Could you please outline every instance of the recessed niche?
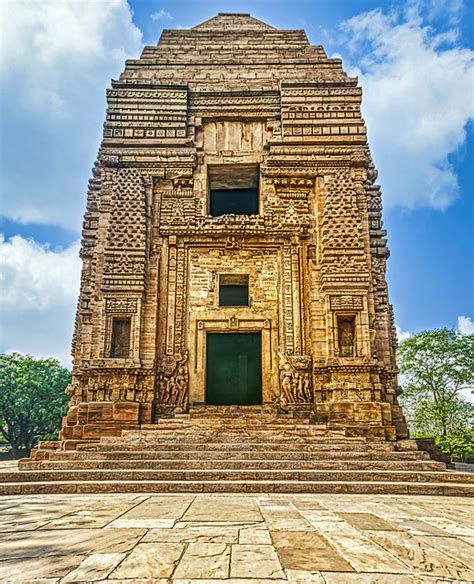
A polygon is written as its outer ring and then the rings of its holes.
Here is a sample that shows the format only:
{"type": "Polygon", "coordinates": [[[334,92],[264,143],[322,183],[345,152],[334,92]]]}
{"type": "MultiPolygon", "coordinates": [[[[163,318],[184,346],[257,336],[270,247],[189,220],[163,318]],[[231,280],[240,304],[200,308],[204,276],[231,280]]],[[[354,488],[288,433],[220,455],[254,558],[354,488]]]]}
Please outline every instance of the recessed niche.
{"type": "Polygon", "coordinates": [[[256,215],[259,211],[258,191],[259,181],[259,165],[229,164],[224,165],[208,165],[208,172],[209,194],[209,213],[213,216],[219,216],[227,214],[246,215],[256,215]]]}
{"type": "Polygon", "coordinates": [[[131,318],[115,317],[112,320],[111,342],[110,357],[119,358],[128,358],[130,351],[131,318]]]}
{"type": "Polygon", "coordinates": [[[339,356],[343,357],[355,357],[355,316],[348,316],[340,315],[337,317],[338,333],[339,356]]]}

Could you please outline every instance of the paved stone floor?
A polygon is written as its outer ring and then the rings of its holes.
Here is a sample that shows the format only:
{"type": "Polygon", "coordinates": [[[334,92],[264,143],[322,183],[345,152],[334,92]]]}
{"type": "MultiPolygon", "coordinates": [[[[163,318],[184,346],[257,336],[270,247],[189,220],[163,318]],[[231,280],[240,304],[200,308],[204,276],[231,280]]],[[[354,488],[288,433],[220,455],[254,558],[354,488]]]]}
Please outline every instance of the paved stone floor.
{"type": "Polygon", "coordinates": [[[160,495],[47,495],[0,497],[0,582],[108,582],[208,584],[221,582],[275,584],[286,582],[303,583],[351,584],[356,582],[385,584],[470,582],[474,581],[474,499],[452,497],[336,495],[194,495],[190,494],[160,495]]]}

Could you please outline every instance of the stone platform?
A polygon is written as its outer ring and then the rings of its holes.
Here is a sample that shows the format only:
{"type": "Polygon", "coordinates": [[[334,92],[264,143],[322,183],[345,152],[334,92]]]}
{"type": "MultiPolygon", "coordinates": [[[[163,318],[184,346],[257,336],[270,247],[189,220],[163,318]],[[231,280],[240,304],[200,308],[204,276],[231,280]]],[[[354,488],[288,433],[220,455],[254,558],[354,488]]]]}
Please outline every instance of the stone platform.
{"type": "Polygon", "coordinates": [[[251,584],[311,584],[443,584],[474,581],[474,530],[472,526],[474,500],[454,497],[363,495],[194,495],[190,494],[156,495],[61,495],[0,496],[0,582],[16,583],[125,582],[137,584],[251,584]]]}
{"type": "Polygon", "coordinates": [[[0,494],[54,493],[161,493],[165,492],[242,493],[384,493],[474,496],[474,474],[448,471],[444,462],[431,460],[428,454],[417,449],[416,441],[389,441],[347,436],[343,430],[329,430],[323,425],[313,424],[310,419],[275,413],[264,408],[221,408],[195,408],[191,413],[160,419],[157,424],[142,426],[141,430],[123,431],[121,437],[104,437],[99,441],[64,441],[60,443],[45,443],[27,459],[20,461],[18,469],[0,471],[0,494]]]}

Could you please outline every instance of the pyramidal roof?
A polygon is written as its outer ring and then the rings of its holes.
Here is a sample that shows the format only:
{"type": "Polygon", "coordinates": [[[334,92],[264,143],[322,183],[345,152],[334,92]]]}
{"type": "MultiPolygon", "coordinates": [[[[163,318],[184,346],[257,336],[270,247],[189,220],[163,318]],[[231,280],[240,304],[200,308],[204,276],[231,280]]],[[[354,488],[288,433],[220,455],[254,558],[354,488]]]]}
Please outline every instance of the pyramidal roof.
{"type": "Polygon", "coordinates": [[[201,30],[232,30],[265,31],[272,31],[277,29],[253,17],[248,13],[218,13],[218,15],[192,28],[194,29],[201,30]]]}

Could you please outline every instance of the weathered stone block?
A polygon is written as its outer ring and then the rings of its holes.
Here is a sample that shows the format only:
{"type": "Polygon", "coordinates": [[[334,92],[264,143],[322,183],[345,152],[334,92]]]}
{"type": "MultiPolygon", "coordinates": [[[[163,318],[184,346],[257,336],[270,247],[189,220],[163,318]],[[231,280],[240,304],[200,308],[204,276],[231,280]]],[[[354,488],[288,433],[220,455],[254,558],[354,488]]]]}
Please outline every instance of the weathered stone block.
{"type": "Polygon", "coordinates": [[[121,432],[121,428],[117,426],[110,426],[103,424],[98,425],[85,425],[83,428],[83,433],[82,437],[86,440],[96,440],[103,436],[120,436],[121,432]]]}
{"type": "Polygon", "coordinates": [[[77,412],[77,424],[85,424],[87,421],[88,412],[89,404],[87,403],[79,403],[77,407],[78,407],[77,412]]]}
{"type": "Polygon", "coordinates": [[[141,403],[140,405],[139,420],[140,424],[148,424],[152,422],[153,416],[153,404],[149,403],[141,403]]]}
{"type": "Polygon", "coordinates": [[[385,424],[384,428],[385,430],[385,437],[387,440],[394,441],[397,439],[397,426],[393,424],[385,424]]]}
{"type": "Polygon", "coordinates": [[[66,424],[72,426],[70,425],[74,425],[77,423],[78,413],[78,407],[76,406],[71,406],[68,411],[65,421],[66,424]]]}
{"type": "Polygon", "coordinates": [[[393,418],[392,417],[392,408],[391,404],[381,402],[380,405],[382,413],[383,421],[388,424],[392,423],[393,418]]]}
{"type": "Polygon", "coordinates": [[[64,441],[73,437],[73,434],[74,426],[69,426],[63,425],[61,432],[61,437],[64,441]]]}
{"type": "Polygon", "coordinates": [[[113,404],[113,421],[124,421],[134,423],[138,423],[139,419],[140,404],[135,402],[120,402],[113,404]]]}
{"type": "Polygon", "coordinates": [[[72,428],[72,432],[70,438],[77,440],[82,440],[83,438],[83,432],[84,426],[75,426],[72,428]]]}
{"type": "Polygon", "coordinates": [[[343,420],[350,421],[354,419],[354,403],[343,401],[345,402],[336,402],[329,404],[329,421],[339,421],[343,420]]]}
{"type": "Polygon", "coordinates": [[[367,421],[374,422],[382,422],[382,417],[381,404],[378,402],[356,402],[353,407],[354,415],[354,421],[359,421],[363,422],[367,421]]]}
{"type": "Polygon", "coordinates": [[[113,420],[114,408],[115,403],[109,402],[92,402],[88,404],[87,419],[87,423],[90,424],[96,422],[109,422],[113,420]]]}

